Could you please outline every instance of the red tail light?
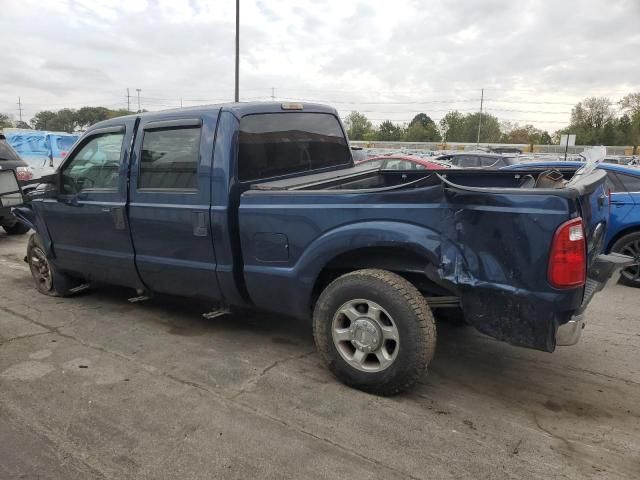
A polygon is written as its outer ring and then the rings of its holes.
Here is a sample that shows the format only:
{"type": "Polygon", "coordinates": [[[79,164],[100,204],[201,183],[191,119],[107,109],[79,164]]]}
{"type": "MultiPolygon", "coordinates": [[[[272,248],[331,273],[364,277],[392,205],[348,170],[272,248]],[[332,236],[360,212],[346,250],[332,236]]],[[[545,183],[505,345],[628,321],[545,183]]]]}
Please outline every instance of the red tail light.
{"type": "Polygon", "coordinates": [[[579,217],[562,224],[557,230],[553,239],[549,260],[548,277],[549,281],[553,287],[562,289],[579,287],[584,285],[586,280],[586,251],[585,234],[582,219],[579,217]]]}

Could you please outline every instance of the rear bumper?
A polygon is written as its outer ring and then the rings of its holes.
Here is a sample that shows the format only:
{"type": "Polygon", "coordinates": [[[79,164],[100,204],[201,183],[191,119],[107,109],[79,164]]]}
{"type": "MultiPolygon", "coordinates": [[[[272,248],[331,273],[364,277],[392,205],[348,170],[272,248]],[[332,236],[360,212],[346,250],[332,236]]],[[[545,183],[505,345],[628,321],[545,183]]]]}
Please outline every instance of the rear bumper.
{"type": "Polygon", "coordinates": [[[500,340],[516,345],[551,352],[559,345],[573,345],[579,340],[581,332],[585,325],[584,312],[595,294],[603,288],[614,272],[631,264],[633,260],[629,257],[616,254],[598,256],[589,268],[589,277],[585,287],[566,291],[558,290],[546,292],[538,292],[516,289],[507,285],[487,284],[474,286],[462,292],[461,301],[466,320],[481,332],[500,340]]]}
{"type": "Polygon", "coordinates": [[[579,341],[582,331],[585,327],[586,323],[584,317],[584,312],[594,295],[605,287],[608,281],[616,271],[629,265],[633,258],[622,255],[616,253],[607,255],[598,255],[590,272],[590,277],[586,285],[582,304],[578,312],[571,317],[569,321],[559,326],[556,332],[556,346],[568,346],[575,345],[579,341]]]}

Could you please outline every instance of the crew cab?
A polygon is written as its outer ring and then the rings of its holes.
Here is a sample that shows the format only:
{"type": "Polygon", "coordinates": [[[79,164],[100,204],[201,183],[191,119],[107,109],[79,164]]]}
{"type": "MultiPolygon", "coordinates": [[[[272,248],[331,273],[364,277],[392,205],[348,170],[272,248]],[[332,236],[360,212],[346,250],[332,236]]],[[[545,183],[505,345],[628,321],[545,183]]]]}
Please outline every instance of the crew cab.
{"type": "Polygon", "coordinates": [[[516,345],[552,352],[557,345],[576,343],[584,323],[582,315],[592,297],[627,257],[602,254],[609,211],[604,172],[597,170],[565,177],[551,189],[523,185],[520,172],[484,170],[393,170],[356,168],[336,109],[316,104],[237,103],[140,114],[112,119],[94,125],[77,142],[55,174],[43,180],[17,215],[36,232],[28,242],[27,259],[38,291],[48,295],[68,296],[91,284],[115,284],[138,289],[141,297],[162,293],[205,298],[221,306],[218,314],[235,307],[255,308],[312,321],[316,345],[331,371],[346,384],[369,392],[390,395],[411,387],[425,372],[436,348],[436,325],[431,311],[442,308],[461,309],[467,322],[486,334],[516,345]]]}

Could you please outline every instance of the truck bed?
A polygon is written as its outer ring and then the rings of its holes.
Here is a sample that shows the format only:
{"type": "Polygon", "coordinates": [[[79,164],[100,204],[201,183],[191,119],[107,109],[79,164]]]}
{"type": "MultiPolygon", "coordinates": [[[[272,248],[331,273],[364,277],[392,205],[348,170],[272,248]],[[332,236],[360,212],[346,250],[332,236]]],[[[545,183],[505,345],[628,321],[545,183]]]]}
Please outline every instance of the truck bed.
{"type": "MultiPolygon", "coordinates": [[[[535,181],[542,172],[538,170],[500,171],[481,169],[440,170],[436,171],[422,170],[400,171],[396,170],[364,169],[356,167],[351,168],[283,179],[255,184],[251,186],[251,190],[270,191],[308,191],[331,190],[371,191],[402,188],[415,188],[431,186],[443,183],[460,187],[499,189],[541,189],[540,185],[535,187],[535,181]]],[[[569,180],[573,175],[573,171],[561,171],[564,180],[569,180]]],[[[558,193],[559,188],[552,188],[558,193]]]]}
{"type": "MultiPolygon", "coordinates": [[[[317,284],[330,269],[336,272],[348,271],[363,263],[394,271],[414,280],[426,296],[453,296],[459,299],[467,321],[484,333],[515,344],[551,351],[555,348],[555,330],[580,308],[585,298],[585,288],[556,290],[547,281],[550,246],[558,227],[572,218],[582,216],[588,248],[588,265],[592,266],[601,251],[608,204],[605,189],[605,174],[601,169],[583,176],[569,171],[560,173],[555,183],[538,182],[541,171],[440,170],[436,171],[391,171],[350,168],[256,184],[240,197],[238,227],[246,289],[255,303],[269,310],[305,318],[317,284]],[[285,302],[280,294],[285,291],[297,291],[297,296],[285,302]]],[[[590,275],[598,269],[589,268],[590,275]]]]}

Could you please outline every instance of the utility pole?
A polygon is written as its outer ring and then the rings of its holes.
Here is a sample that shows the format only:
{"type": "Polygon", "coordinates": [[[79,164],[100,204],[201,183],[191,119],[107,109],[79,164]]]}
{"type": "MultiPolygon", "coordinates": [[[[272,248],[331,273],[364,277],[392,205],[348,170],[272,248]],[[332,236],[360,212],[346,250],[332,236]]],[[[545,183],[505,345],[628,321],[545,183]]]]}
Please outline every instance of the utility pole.
{"type": "Polygon", "coordinates": [[[276,88],[272,87],[271,100],[274,101],[275,101],[275,89],[276,88]]]}
{"type": "Polygon", "coordinates": [[[240,13],[240,0],[236,0],[236,28],[235,51],[235,102],[239,102],[239,46],[240,48],[239,39],[240,13]]]}
{"type": "Polygon", "coordinates": [[[183,108],[183,101],[181,96],[180,99],[180,108],[183,108]]]}
{"type": "Polygon", "coordinates": [[[137,94],[138,109],[138,113],[141,113],[140,94],[141,90],[140,88],[136,88],[137,94]]]}
{"type": "Polygon", "coordinates": [[[477,140],[477,145],[478,147],[480,142],[481,124],[483,108],[483,105],[484,89],[482,88],[481,92],[481,96],[480,111],[478,127],[477,140]]]}
{"type": "Polygon", "coordinates": [[[127,108],[128,112],[131,112],[130,107],[130,95],[129,88],[126,89],[127,104],[127,108]]]}
{"type": "Polygon", "coordinates": [[[22,122],[22,111],[21,98],[19,95],[18,99],[19,117],[19,121],[22,122]]]}

